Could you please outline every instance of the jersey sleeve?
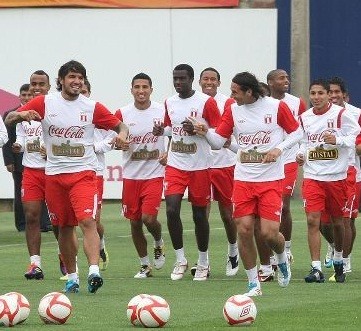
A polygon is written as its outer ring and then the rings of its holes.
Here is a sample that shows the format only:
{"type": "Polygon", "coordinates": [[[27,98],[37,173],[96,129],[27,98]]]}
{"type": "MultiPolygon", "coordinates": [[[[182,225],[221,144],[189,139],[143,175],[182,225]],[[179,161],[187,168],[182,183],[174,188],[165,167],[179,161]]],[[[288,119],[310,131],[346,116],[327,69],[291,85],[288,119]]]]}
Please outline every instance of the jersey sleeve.
{"type": "Polygon", "coordinates": [[[114,115],[121,121],[123,121],[123,118],[122,113],[120,109],[118,109],[115,113],[114,115]]]}
{"type": "Polygon", "coordinates": [[[43,119],[45,115],[45,97],[44,95],[40,95],[30,100],[30,101],[16,110],[19,112],[24,111],[35,110],[40,115],[41,119],[43,119]]]}
{"type": "Polygon", "coordinates": [[[119,119],[115,116],[103,105],[97,102],[94,109],[93,123],[97,128],[106,130],[113,129],[120,123],[119,119]]]}
{"type": "Polygon", "coordinates": [[[228,98],[225,103],[224,108],[224,110],[230,106],[231,104],[235,103],[235,100],[232,98],[228,98]]]}
{"type": "Polygon", "coordinates": [[[167,102],[165,100],[165,110],[164,123],[164,127],[168,127],[167,126],[171,127],[171,122],[168,112],[167,102]]]}
{"type": "Polygon", "coordinates": [[[232,135],[234,126],[234,122],[232,113],[231,109],[231,105],[229,105],[225,110],[221,118],[221,120],[218,126],[215,131],[217,133],[223,137],[228,138],[232,135]]]}
{"type": "Polygon", "coordinates": [[[300,115],[305,112],[307,107],[306,104],[302,98],[300,98],[300,103],[298,113],[298,115],[300,115]]]}
{"type": "Polygon", "coordinates": [[[285,102],[281,101],[280,101],[278,109],[277,118],[277,124],[281,126],[288,134],[294,131],[299,127],[299,123],[297,121],[294,117],[291,111],[285,102]]]}
{"type": "Polygon", "coordinates": [[[214,98],[210,97],[206,102],[204,106],[203,115],[202,117],[206,120],[209,126],[209,127],[213,128],[217,127],[221,119],[220,111],[219,110],[216,102],[214,98]]]}

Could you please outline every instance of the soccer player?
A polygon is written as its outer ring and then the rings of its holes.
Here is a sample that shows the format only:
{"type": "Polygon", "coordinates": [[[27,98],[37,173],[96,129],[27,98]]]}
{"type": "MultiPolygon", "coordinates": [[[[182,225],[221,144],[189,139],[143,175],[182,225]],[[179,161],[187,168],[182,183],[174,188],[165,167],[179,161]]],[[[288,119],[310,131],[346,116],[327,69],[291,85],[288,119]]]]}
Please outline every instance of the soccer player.
{"type": "Polygon", "coordinates": [[[164,123],[165,128],[161,125],[155,125],[153,131],[154,135],[159,135],[171,133],[172,139],[170,146],[165,172],[164,193],[165,197],[168,229],[176,256],[176,261],[171,276],[171,280],[181,280],[188,268],[188,264],[185,254],[183,242],[183,229],[180,214],[181,205],[184,192],[188,187],[188,199],[192,205],[193,220],[195,225],[195,232],[198,249],[198,258],[196,271],[193,279],[197,281],[205,281],[209,274],[209,258],[208,254],[209,234],[209,226],[207,214],[207,207],[210,201],[210,179],[208,169],[210,165],[211,152],[209,144],[201,137],[195,136],[193,124],[188,117],[204,122],[213,128],[219,124],[220,114],[215,100],[206,94],[193,90],[194,70],[189,64],[178,64],[173,71],[173,84],[177,93],[165,100],[166,112],[164,123]]]}
{"type": "Polygon", "coordinates": [[[61,66],[58,73],[58,92],[43,96],[36,97],[16,111],[9,114],[6,121],[8,124],[34,120],[42,121],[43,135],[47,151],[46,174],[46,198],[53,225],[59,226],[59,245],[68,273],[69,278],[65,285],[64,292],[79,292],[79,279],[76,270],[76,259],[78,248],[78,243],[74,235],[75,227],[79,225],[83,233],[83,247],[89,264],[88,283],[88,291],[94,293],[102,286],[103,282],[98,266],[100,241],[96,228],[95,218],[97,201],[97,191],[96,172],[97,160],[94,151],[94,127],[113,130],[119,133],[114,141],[117,146],[126,143],[127,127],[122,123],[107,109],[101,104],[81,95],[81,90],[86,78],[86,70],[82,64],[72,60],[61,66]]]}
{"type": "MultiPolygon", "coordinates": [[[[101,222],[101,215],[102,201],[104,186],[105,152],[112,150],[112,143],[113,139],[116,135],[115,131],[109,130],[99,129],[95,129],[94,136],[94,150],[96,154],[98,162],[97,169],[96,168],[97,178],[98,200],[97,210],[95,218],[97,223],[97,231],[99,235],[100,239],[100,253],[99,266],[102,271],[106,270],[108,266],[109,260],[109,255],[106,249],[105,245],[104,226],[101,222]]],[[[89,80],[85,79],[81,92],[85,97],[90,97],[91,91],[91,86],[89,80]]]]}
{"type": "Polygon", "coordinates": [[[321,213],[326,212],[330,215],[333,228],[333,235],[335,243],[334,264],[335,278],[336,282],[344,282],[346,277],[344,272],[342,256],[343,252],[345,228],[343,218],[344,208],[347,200],[346,181],[349,158],[350,148],[355,148],[355,140],[360,130],[359,123],[342,107],[329,102],[329,82],[320,79],[312,82],[310,86],[310,100],[313,106],[299,117],[304,131],[304,135],[296,159],[299,164],[303,165],[304,175],[302,191],[307,219],[308,235],[308,241],[311,258],[311,271],[305,278],[305,282],[324,282],[320,258],[321,241],[319,233],[321,213]]]}
{"type": "Polygon", "coordinates": [[[297,122],[285,102],[268,97],[264,97],[258,81],[252,73],[242,72],[234,76],[231,85],[231,97],[237,102],[226,109],[221,121],[214,134],[203,124],[195,124],[195,130],[198,134],[203,135],[214,148],[221,148],[226,141],[233,133],[239,146],[238,150],[233,194],[234,212],[233,216],[236,223],[239,239],[239,250],[248,278],[248,289],[247,296],[255,296],[262,295],[261,287],[258,277],[256,261],[257,253],[254,241],[254,230],[256,222],[260,222],[260,238],[276,253],[278,260],[278,281],[280,286],[287,287],[291,278],[291,273],[285,249],[285,240],[279,229],[281,215],[284,168],[281,156],[283,150],[291,147],[302,138],[302,133],[297,122]],[[284,138],[284,132],[289,134],[284,138]]]}
{"type": "MultiPolygon", "coordinates": [[[[285,239],[285,245],[286,253],[291,265],[293,258],[291,250],[292,218],[290,204],[297,178],[298,170],[298,166],[296,162],[296,154],[298,150],[298,146],[297,144],[282,153],[282,159],[284,162],[284,168],[285,178],[283,183],[282,206],[282,211],[280,227],[280,231],[283,235],[285,239]]],[[[281,100],[286,103],[296,120],[300,114],[306,110],[306,106],[303,100],[288,93],[290,82],[289,77],[286,71],[282,69],[276,69],[269,72],[267,76],[267,81],[271,94],[270,96],[276,99],[281,100]]],[[[260,259],[260,267],[258,272],[260,281],[263,282],[273,280],[274,274],[272,264],[276,265],[272,252],[261,241],[256,240],[260,259]],[[270,254],[272,258],[272,262],[270,262],[270,254]]],[[[258,238],[256,230],[256,238],[258,238]]]]}
{"type": "MultiPolygon", "coordinates": [[[[361,180],[360,175],[360,158],[355,153],[355,149],[350,147],[349,164],[347,174],[347,204],[344,216],[345,234],[343,251],[344,271],[347,272],[351,272],[351,252],[356,235],[355,218],[357,217],[358,213],[361,180]]],[[[331,102],[344,108],[349,115],[351,115],[361,126],[361,110],[358,108],[353,106],[345,101],[347,97],[347,91],[345,82],[339,77],[334,77],[329,80],[330,88],[329,95],[331,102]]],[[[326,267],[331,267],[333,258],[334,244],[332,226],[329,217],[325,216],[321,218],[321,231],[328,242],[328,249],[324,263],[326,267]]],[[[329,279],[333,281],[333,276],[329,279]]]]}
{"type": "Polygon", "coordinates": [[[122,207],[124,216],[130,220],[130,224],[132,239],[140,260],[140,270],[133,278],[143,279],[152,276],[152,264],[148,255],[147,242],[143,229],[143,223],[154,239],[154,259],[153,264],[155,269],[161,269],[165,263],[164,244],[161,231],[161,224],[157,218],[162,198],[164,171],[164,166],[160,164],[159,159],[165,152],[164,138],[152,135],[154,123],[160,123],[164,120],[165,110],[163,105],[150,100],[151,94],[153,90],[151,77],[144,73],[139,73],[133,77],[131,84],[131,92],[135,101],[115,112],[117,117],[129,126],[129,144],[123,152],[123,180],[122,207]]]}
{"type": "MultiPolygon", "coordinates": [[[[237,229],[232,217],[233,211],[232,197],[233,187],[234,168],[236,161],[236,154],[228,148],[223,147],[219,150],[211,150],[212,159],[212,163],[209,170],[212,187],[212,195],[214,200],[218,202],[219,212],[224,225],[228,242],[228,251],[226,265],[226,276],[233,276],[237,274],[239,268],[238,263],[237,229]]],[[[214,98],[222,115],[227,107],[235,101],[219,92],[218,88],[221,84],[219,72],[215,69],[210,67],[203,70],[200,75],[199,84],[202,88],[202,92],[214,98]]],[[[208,214],[209,218],[210,207],[209,203],[208,214]]]]}

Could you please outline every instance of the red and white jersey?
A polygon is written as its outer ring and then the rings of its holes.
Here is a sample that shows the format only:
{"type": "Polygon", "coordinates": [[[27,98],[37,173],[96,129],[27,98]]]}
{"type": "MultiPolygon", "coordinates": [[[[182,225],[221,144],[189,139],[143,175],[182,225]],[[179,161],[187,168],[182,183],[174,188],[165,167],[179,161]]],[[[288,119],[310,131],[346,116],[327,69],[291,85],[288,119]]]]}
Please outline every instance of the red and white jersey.
{"type": "Polygon", "coordinates": [[[94,150],[96,154],[97,160],[98,162],[96,170],[97,176],[102,176],[104,175],[105,165],[105,153],[111,151],[112,147],[111,143],[113,139],[117,136],[116,132],[112,130],[96,129],[95,128],[94,137],[94,150]]]}
{"type": "MultiPolygon", "coordinates": [[[[229,167],[235,165],[236,161],[236,154],[228,148],[223,148],[223,147],[219,150],[211,150],[212,157],[212,161],[211,168],[220,168],[229,167]]],[[[221,115],[224,113],[225,109],[235,102],[234,99],[230,98],[223,94],[218,92],[214,97],[217,103],[217,105],[221,115]]],[[[234,136],[233,139],[234,141],[234,136]]]]}
{"type": "Polygon", "coordinates": [[[171,127],[172,137],[171,145],[168,154],[168,165],[181,170],[191,171],[208,169],[211,164],[211,148],[207,141],[202,137],[195,135],[189,135],[183,129],[182,122],[189,117],[194,117],[199,123],[206,123],[209,127],[214,128],[217,126],[220,120],[220,113],[215,99],[199,91],[196,91],[191,97],[184,99],[180,98],[178,94],[171,97],[165,101],[166,113],[163,125],[171,127]]]}
{"type": "Polygon", "coordinates": [[[16,125],[16,143],[22,146],[23,155],[22,164],[27,167],[37,169],[41,169],[45,168],[46,160],[40,155],[40,147],[44,145],[44,142],[42,136],[42,127],[41,123],[37,121],[33,121],[29,122],[24,121],[16,125]]]}
{"type": "MultiPolygon", "coordinates": [[[[306,105],[302,99],[292,95],[288,93],[285,93],[285,97],[281,101],[285,102],[291,111],[294,117],[298,120],[299,115],[301,115],[306,109],[306,105]]],[[[282,158],[284,162],[284,164],[289,164],[287,163],[295,162],[296,158],[296,155],[299,148],[297,144],[295,145],[289,149],[284,150],[282,154],[282,158]]]]}
{"type": "Polygon", "coordinates": [[[140,110],[135,107],[134,102],[117,111],[115,115],[129,127],[129,134],[128,138],[130,142],[130,147],[128,151],[123,151],[123,177],[127,179],[147,179],[164,177],[164,167],[159,162],[159,158],[165,151],[164,136],[154,136],[152,132],[154,125],[162,123],[165,115],[165,110],[163,105],[152,101],[150,107],[144,110],[140,110]]]}
{"type": "Polygon", "coordinates": [[[36,97],[20,108],[16,111],[36,110],[39,113],[43,130],[43,137],[47,153],[47,160],[45,169],[45,173],[48,175],[67,173],[73,173],[88,170],[96,171],[97,164],[98,162],[94,150],[94,128],[113,129],[119,124],[119,120],[106,108],[101,104],[80,94],[76,100],[70,101],[64,99],[60,92],[36,97]]]}
{"type": "Polygon", "coordinates": [[[239,146],[234,176],[236,180],[256,182],[271,181],[282,179],[284,178],[284,164],[281,157],[274,162],[270,163],[262,163],[264,155],[284,141],[284,130],[288,133],[294,132],[298,129],[299,125],[286,104],[279,100],[268,97],[262,97],[253,103],[239,106],[235,103],[228,107],[223,115],[221,123],[216,130],[216,133],[227,138],[233,133],[239,146]]]}
{"type": "Polygon", "coordinates": [[[338,181],[346,178],[349,162],[350,148],[354,149],[356,137],[360,131],[360,126],[352,116],[342,107],[330,103],[326,111],[321,114],[315,114],[314,109],[310,108],[299,117],[304,131],[304,137],[301,142],[299,153],[304,155],[304,163],[303,167],[304,173],[303,177],[320,181],[338,181]],[[336,136],[336,145],[324,143],[324,136],[327,132],[336,136]]]}

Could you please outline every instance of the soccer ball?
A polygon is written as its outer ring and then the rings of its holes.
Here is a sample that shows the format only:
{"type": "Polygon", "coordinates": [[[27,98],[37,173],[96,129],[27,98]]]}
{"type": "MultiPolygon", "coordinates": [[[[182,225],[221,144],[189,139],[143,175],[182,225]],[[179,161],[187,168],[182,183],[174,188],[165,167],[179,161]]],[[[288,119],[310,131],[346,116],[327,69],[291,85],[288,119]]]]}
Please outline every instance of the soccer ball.
{"type": "Polygon", "coordinates": [[[1,296],[0,297],[0,326],[1,326],[11,327],[19,323],[20,317],[20,312],[18,304],[15,298],[8,296],[3,295],[1,296]]]}
{"type": "Polygon", "coordinates": [[[38,309],[38,312],[41,319],[45,324],[64,324],[67,320],[71,314],[72,310],[72,306],[70,301],[67,296],[61,293],[57,292],[51,292],[43,297],[40,301],[38,309]]]}
{"type": "Polygon", "coordinates": [[[19,311],[20,317],[19,322],[16,324],[19,324],[25,321],[28,317],[30,313],[30,306],[29,302],[25,296],[17,292],[8,292],[10,293],[6,293],[5,296],[11,297],[15,299],[16,300],[19,307],[19,311]]]}
{"type": "Polygon", "coordinates": [[[151,296],[147,294],[140,294],[138,295],[137,295],[130,300],[127,307],[127,317],[130,322],[135,326],[137,326],[141,325],[137,317],[137,307],[139,303],[142,299],[151,296]]]}
{"type": "Polygon", "coordinates": [[[244,326],[252,324],[255,320],[257,314],[257,310],[253,300],[249,297],[244,295],[234,295],[227,300],[224,306],[223,311],[223,315],[227,323],[230,325],[244,326]]]}
{"type": "Polygon", "coordinates": [[[153,295],[142,299],[139,303],[137,309],[137,317],[140,323],[145,327],[163,327],[167,322],[170,316],[170,309],[168,304],[165,299],[159,296],[153,295]]]}

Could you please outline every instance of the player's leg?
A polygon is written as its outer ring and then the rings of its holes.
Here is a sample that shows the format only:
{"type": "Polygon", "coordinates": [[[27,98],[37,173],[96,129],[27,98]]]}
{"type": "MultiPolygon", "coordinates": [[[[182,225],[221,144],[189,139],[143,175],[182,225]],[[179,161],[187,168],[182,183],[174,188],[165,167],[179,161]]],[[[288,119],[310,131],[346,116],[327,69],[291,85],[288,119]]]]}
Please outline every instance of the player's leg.
{"type": "Polygon", "coordinates": [[[100,253],[99,266],[102,271],[106,270],[108,266],[109,262],[109,255],[105,245],[104,226],[102,222],[101,221],[101,214],[102,204],[104,185],[104,180],[103,176],[97,176],[98,201],[97,210],[95,218],[97,223],[97,230],[100,240],[100,253]]]}
{"type": "Polygon", "coordinates": [[[260,282],[264,282],[273,281],[275,272],[272,267],[270,259],[271,255],[273,256],[273,252],[265,242],[261,236],[261,225],[259,217],[257,215],[255,223],[255,240],[258,253],[260,262],[260,266],[258,272],[258,277],[260,282]]]}

